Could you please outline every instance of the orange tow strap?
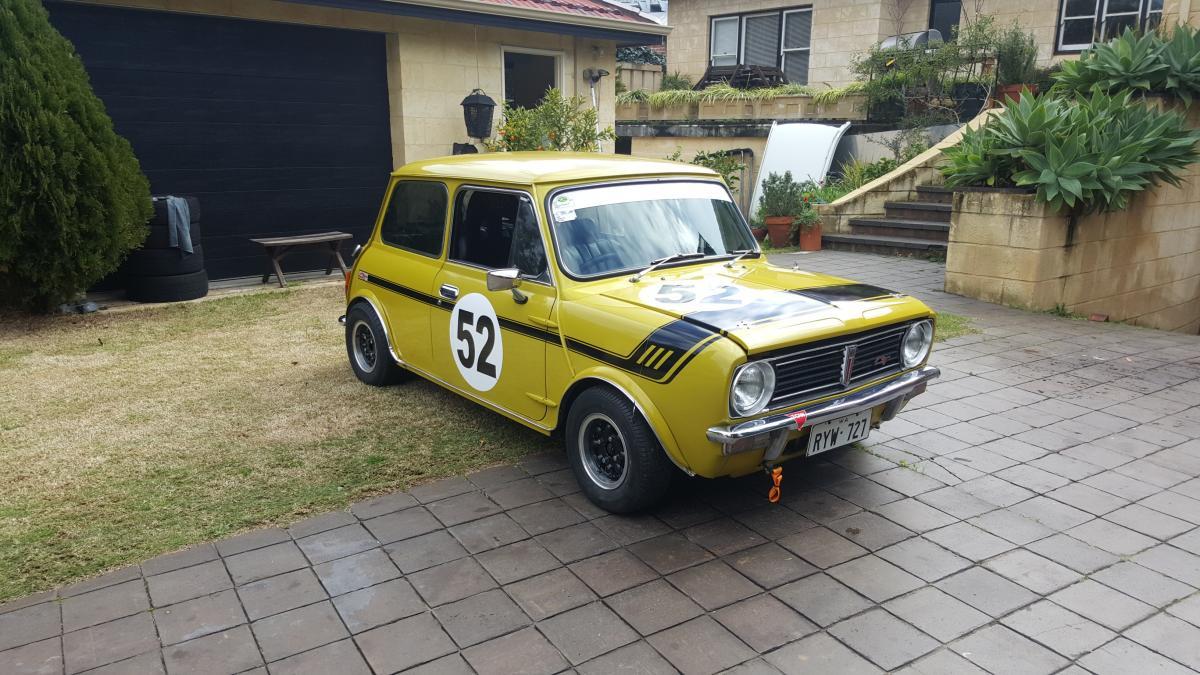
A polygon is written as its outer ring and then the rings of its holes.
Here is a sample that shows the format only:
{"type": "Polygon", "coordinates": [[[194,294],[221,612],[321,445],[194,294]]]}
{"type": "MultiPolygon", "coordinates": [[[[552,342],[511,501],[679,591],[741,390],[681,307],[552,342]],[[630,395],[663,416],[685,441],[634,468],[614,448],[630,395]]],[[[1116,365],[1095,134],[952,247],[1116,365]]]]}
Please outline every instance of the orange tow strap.
{"type": "Polygon", "coordinates": [[[771,478],[773,482],[773,486],[769,490],[768,497],[769,503],[779,503],[781,496],[782,467],[776,467],[771,470],[771,478]]]}

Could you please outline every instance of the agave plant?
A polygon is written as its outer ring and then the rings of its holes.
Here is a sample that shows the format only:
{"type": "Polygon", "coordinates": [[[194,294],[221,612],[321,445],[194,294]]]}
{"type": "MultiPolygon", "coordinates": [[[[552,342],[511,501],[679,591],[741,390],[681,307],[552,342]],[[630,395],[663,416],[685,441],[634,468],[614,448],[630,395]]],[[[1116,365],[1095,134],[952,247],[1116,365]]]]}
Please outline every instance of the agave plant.
{"type": "Polygon", "coordinates": [[[1161,53],[1163,62],[1167,65],[1163,80],[1163,90],[1181,100],[1187,105],[1191,104],[1194,96],[1200,96],[1200,40],[1197,30],[1185,24],[1176,27],[1172,36],[1161,53]]]}
{"type": "MultiPolygon", "coordinates": [[[[1064,63],[1061,72],[1054,76],[1061,89],[1071,92],[1086,92],[1097,86],[1107,94],[1128,89],[1143,92],[1162,91],[1169,67],[1164,58],[1165,43],[1155,32],[1139,36],[1130,28],[1119,37],[1084,50],[1077,61],[1064,63]]],[[[1180,48],[1186,48],[1186,44],[1181,43],[1180,48]]]]}

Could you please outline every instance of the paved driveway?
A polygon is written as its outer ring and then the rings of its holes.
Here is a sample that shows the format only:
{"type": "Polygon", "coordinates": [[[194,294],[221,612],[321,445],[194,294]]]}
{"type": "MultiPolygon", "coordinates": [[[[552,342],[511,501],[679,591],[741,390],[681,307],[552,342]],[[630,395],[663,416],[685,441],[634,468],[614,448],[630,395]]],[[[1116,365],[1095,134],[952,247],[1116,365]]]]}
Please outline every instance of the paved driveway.
{"type": "Polygon", "coordinates": [[[409,669],[436,673],[685,672],[927,673],[1176,673],[1200,669],[1200,361],[1200,338],[1019,312],[940,293],[942,267],[927,262],[828,252],[777,259],[917,293],[939,309],[972,316],[982,332],[943,344],[934,354],[943,379],[861,448],[836,451],[820,461],[786,467],[782,505],[768,505],[764,477],[690,484],[666,510],[635,518],[608,516],[582,500],[560,456],[546,456],[385,496],[281,529],[265,530],[171,554],[107,576],[0,607],[0,672],[260,672],[387,673],[409,669]]]}

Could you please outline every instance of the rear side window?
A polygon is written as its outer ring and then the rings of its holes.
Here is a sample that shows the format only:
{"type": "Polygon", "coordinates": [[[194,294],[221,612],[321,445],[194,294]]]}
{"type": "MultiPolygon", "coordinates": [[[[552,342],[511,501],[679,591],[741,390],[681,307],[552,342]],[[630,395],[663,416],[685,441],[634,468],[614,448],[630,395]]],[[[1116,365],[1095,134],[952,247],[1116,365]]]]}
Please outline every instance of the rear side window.
{"type": "Polygon", "coordinates": [[[448,196],[444,185],[436,182],[414,181],[400,181],[394,187],[380,230],[381,239],[387,244],[434,257],[440,256],[444,235],[448,196]]]}

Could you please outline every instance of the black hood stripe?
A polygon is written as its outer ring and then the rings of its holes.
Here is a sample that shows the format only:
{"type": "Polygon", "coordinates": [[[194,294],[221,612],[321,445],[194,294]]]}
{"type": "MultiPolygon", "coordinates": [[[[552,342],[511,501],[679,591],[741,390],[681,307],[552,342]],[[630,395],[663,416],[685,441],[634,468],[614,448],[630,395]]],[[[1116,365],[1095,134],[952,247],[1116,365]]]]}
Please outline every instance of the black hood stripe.
{"type": "Polygon", "coordinates": [[[893,291],[873,285],[857,283],[793,290],[789,292],[826,303],[845,302],[864,300],[899,295],[893,291]]]}

